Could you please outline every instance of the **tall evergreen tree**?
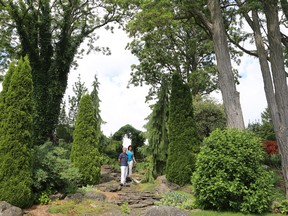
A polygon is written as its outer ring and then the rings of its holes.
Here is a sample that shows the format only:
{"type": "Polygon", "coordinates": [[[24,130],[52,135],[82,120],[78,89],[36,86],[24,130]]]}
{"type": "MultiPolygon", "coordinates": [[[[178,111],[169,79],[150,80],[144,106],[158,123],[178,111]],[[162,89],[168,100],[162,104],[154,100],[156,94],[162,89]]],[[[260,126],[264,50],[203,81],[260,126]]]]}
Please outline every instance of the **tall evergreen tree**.
{"type": "Polygon", "coordinates": [[[68,115],[69,120],[69,124],[74,126],[75,124],[76,119],[78,115],[80,102],[82,95],[88,90],[84,83],[82,83],[81,78],[79,73],[77,82],[75,82],[73,87],[72,88],[75,95],[71,96],[68,97],[69,105],[69,111],[68,115]]]}
{"type": "Polygon", "coordinates": [[[178,73],[174,73],[172,77],[172,85],[170,101],[169,112],[169,119],[168,123],[169,133],[168,132],[169,142],[168,157],[166,171],[166,176],[168,180],[177,184],[182,185],[190,182],[191,176],[194,169],[195,171],[195,157],[199,150],[199,145],[200,143],[193,116],[192,101],[192,97],[190,89],[183,81],[178,73]]]}
{"type": "Polygon", "coordinates": [[[98,133],[97,136],[99,140],[102,135],[103,135],[101,131],[101,125],[103,122],[103,121],[100,114],[101,110],[100,109],[100,103],[101,101],[98,94],[99,86],[100,83],[99,83],[96,75],[95,74],[93,83],[92,85],[93,89],[90,95],[91,95],[92,102],[94,111],[94,115],[96,120],[96,124],[95,126],[98,133]]]}
{"type": "Polygon", "coordinates": [[[9,74],[13,73],[10,82],[8,89],[5,96],[5,100],[2,118],[2,126],[0,146],[0,196],[0,200],[4,200],[14,205],[21,207],[28,206],[31,202],[32,193],[31,189],[32,181],[32,172],[30,148],[32,147],[32,120],[33,102],[32,98],[33,92],[33,85],[31,71],[28,58],[26,56],[23,60],[21,57],[16,68],[11,64],[7,79],[9,79],[9,74]]]}
{"type": "Polygon", "coordinates": [[[1,115],[2,115],[4,111],[4,107],[6,95],[9,87],[12,75],[15,70],[15,66],[14,62],[10,64],[9,67],[8,71],[3,79],[2,88],[3,88],[1,92],[0,93],[0,131],[2,127],[1,124],[1,123],[3,119],[1,115]]]}
{"type": "Polygon", "coordinates": [[[97,123],[95,118],[93,106],[91,96],[88,94],[86,94],[81,97],[79,112],[76,121],[75,129],[73,135],[73,140],[71,153],[70,157],[72,162],[80,171],[82,175],[82,179],[81,184],[84,185],[91,184],[95,184],[99,182],[100,174],[100,156],[99,152],[97,148],[99,140],[95,126],[97,123]]]}
{"type": "Polygon", "coordinates": [[[147,130],[146,136],[148,140],[147,154],[152,156],[152,162],[151,166],[152,168],[151,170],[154,178],[165,173],[165,170],[168,152],[168,119],[169,107],[168,90],[169,86],[166,79],[162,79],[161,86],[158,96],[158,101],[153,105],[152,109],[152,113],[149,115],[147,124],[145,126],[147,130]]]}

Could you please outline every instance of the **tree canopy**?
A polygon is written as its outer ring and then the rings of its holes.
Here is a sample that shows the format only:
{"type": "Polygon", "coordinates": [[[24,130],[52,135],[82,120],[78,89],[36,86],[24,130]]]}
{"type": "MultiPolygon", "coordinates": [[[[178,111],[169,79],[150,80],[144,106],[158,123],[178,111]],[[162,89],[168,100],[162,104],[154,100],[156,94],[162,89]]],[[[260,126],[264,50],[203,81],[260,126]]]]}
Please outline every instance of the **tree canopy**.
{"type": "MultiPolygon", "coordinates": [[[[87,39],[89,50],[102,51],[109,54],[109,49],[97,47],[94,43],[98,38],[95,33],[96,29],[106,26],[108,28],[109,23],[120,21],[124,11],[119,10],[114,1],[104,1],[84,0],[70,1],[66,0],[62,1],[55,0],[29,1],[19,1],[1,0],[0,3],[1,29],[0,53],[4,53],[8,59],[13,59],[13,57],[28,55],[31,63],[34,92],[35,109],[34,116],[34,140],[36,144],[40,144],[52,137],[52,135],[57,123],[60,110],[60,105],[67,86],[67,80],[70,69],[75,63],[75,57],[79,54],[83,54],[85,50],[79,50],[80,45],[87,39]]],[[[4,59],[1,63],[5,63],[4,59]]]]}

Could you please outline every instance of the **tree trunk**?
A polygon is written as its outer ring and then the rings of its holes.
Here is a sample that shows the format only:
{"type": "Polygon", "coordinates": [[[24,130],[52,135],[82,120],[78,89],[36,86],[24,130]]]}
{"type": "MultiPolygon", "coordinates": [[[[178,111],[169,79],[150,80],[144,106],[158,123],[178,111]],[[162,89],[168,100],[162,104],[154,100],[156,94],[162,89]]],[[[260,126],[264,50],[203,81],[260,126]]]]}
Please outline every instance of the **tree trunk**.
{"type": "Polygon", "coordinates": [[[286,194],[286,198],[288,198],[288,144],[288,99],[288,92],[285,71],[283,51],[281,42],[280,23],[279,25],[277,5],[278,1],[276,0],[262,1],[264,7],[264,11],[267,21],[268,39],[270,50],[270,57],[271,67],[275,92],[275,99],[277,106],[279,112],[273,115],[279,115],[279,119],[276,118],[274,123],[275,131],[280,151],[282,162],[282,169],[284,177],[285,183],[286,194]]]}
{"type": "Polygon", "coordinates": [[[239,94],[236,89],[234,75],[232,69],[231,61],[225,29],[222,15],[219,0],[208,0],[208,7],[211,14],[212,26],[212,34],[215,54],[216,54],[217,63],[217,67],[219,75],[219,82],[224,104],[225,111],[227,116],[227,120],[228,128],[235,128],[244,129],[244,123],[239,94]]]}

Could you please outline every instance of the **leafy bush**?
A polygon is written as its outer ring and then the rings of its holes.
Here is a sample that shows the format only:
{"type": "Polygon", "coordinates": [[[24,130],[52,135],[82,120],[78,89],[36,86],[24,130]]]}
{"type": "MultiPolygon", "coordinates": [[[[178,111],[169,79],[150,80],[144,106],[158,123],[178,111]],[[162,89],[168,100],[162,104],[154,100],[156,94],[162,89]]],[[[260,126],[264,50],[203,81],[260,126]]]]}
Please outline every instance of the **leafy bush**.
{"type": "Polygon", "coordinates": [[[40,197],[38,199],[40,204],[42,205],[46,205],[50,203],[51,201],[49,197],[49,193],[45,192],[42,192],[40,197]]]}
{"type": "Polygon", "coordinates": [[[77,184],[80,180],[81,176],[77,168],[73,167],[69,159],[70,151],[70,146],[64,143],[61,143],[57,146],[50,142],[46,142],[46,143],[40,146],[36,146],[34,149],[34,161],[33,186],[36,193],[40,195],[41,192],[48,191],[54,192],[58,191],[66,193],[70,193],[77,189],[77,184]]]}
{"type": "Polygon", "coordinates": [[[270,155],[277,154],[279,154],[278,148],[277,141],[265,140],[263,142],[265,152],[270,155]]]}
{"type": "Polygon", "coordinates": [[[251,132],[234,129],[221,131],[217,129],[209,137],[204,140],[204,144],[198,156],[196,166],[197,167],[192,179],[195,194],[198,206],[205,209],[222,210],[227,210],[256,213],[261,213],[268,210],[271,199],[270,195],[272,188],[272,174],[265,169],[262,164],[264,153],[260,140],[251,132]]]}
{"type": "Polygon", "coordinates": [[[275,202],[273,206],[272,204],[272,211],[275,213],[288,214],[288,200],[286,199],[285,199],[280,202],[275,202]]]}
{"type": "Polygon", "coordinates": [[[278,169],[281,169],[281,156],[280,154],[276,154],[268,155],[270,154],[265,154],[264,160],[264,164],[270,167],[278,169]]]}
{"type": "Polygon", "coordinates": [[[166,193],[164,197],[160,200],[155,202],[156,205],[170,206],[177,207],[183,209],[193,209],[194,207],[194,201],[191,196],[187,195],[189,194],[181,193],[176,191],[172,191],[167,193],[166,193]]]}

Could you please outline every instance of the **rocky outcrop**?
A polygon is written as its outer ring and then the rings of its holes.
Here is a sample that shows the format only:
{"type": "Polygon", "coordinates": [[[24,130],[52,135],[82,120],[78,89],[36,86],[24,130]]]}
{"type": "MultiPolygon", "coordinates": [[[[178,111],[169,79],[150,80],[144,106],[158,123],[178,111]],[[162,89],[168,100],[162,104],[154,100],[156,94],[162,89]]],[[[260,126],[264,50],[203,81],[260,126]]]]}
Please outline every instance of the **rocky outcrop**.
{"type": "Polygon", "coordinates": [[[166,193],[172,191],[172,190],[176,190],[180,188],[180,186],[176,184],[172,183],[167,180],[165,176],[160,176],[155,180],[156,184],[158,184],[155,188],[156,191],[160,194],[166,193]]]}
{"type": "Polygon", "coordinates": [[[119,182],[120,180],[120,173],[118,172],[114,169],[107,165],[102,165],[101,167],[101,171],[100,184],[112,181],[116,181],[119,182]]]}
{"type": "Polygon", "coordinates": [[[0,201],[0,216],[23,216],[24,212],[23,213],[22,209],[12,205],[4,201],[0,201]]]}
{"type": "Polygon", "coordinates": [[[106,198],[107,197],[103,194],[98,192],[94,192],[90,191],[92,192],[88,192],[84,194],[84,198],[87,199],[99,201],[104,201],[106,198]]]}
{"type": "Polygon", "coordinates": [[[110,181],[112,182],[103,183],[96,186],[97,189],[104,192],[116,192],[121,190],[121,186],[120,186],[119,182],[115,181],[110,181]]]}
{"type": "Polygon", "coordinates": [[[145,207],[154,205],[154,202],[160,200],[161,198],[162,197],[154,194],[155,193],[147,192],[136,192],[138,193],[132,192],[120,192],[122,193],[118,193],[119,199],[116,203],[117,205],[121,205],[124,203],[128,203],[129,207],[132,208],[145,208],[145,207]]]}
{"type": "Polygon", "coordinates": [[[175,207],[167,206],[152,206],[154,207],[150,207],[144,212],[143,216],[187,216],[190,215],[186,212],[182,210],[175,207]]]}

